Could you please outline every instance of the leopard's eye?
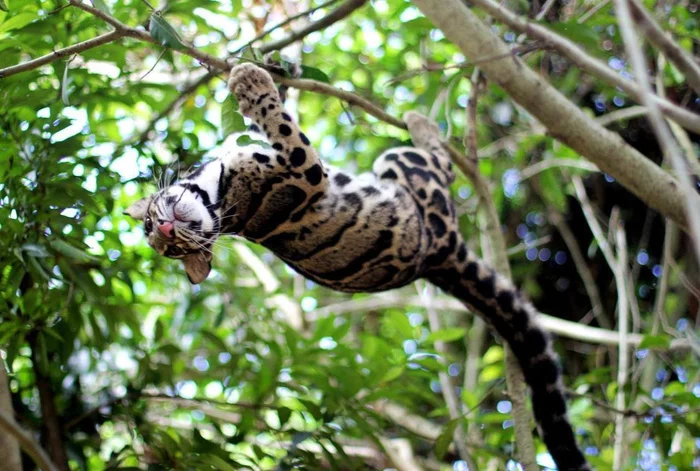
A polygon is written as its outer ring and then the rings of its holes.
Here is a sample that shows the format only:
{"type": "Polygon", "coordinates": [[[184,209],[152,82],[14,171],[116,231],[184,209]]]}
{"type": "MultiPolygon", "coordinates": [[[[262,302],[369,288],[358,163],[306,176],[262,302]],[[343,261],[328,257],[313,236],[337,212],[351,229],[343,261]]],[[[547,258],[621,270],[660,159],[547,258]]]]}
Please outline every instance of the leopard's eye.
{"type": "Polygon", "coordinates": [[[150,216],[146,216],[145,221],[145,229],[147,233],[148,233],[152,232],[153,226],[152,220],[150,216]]]}

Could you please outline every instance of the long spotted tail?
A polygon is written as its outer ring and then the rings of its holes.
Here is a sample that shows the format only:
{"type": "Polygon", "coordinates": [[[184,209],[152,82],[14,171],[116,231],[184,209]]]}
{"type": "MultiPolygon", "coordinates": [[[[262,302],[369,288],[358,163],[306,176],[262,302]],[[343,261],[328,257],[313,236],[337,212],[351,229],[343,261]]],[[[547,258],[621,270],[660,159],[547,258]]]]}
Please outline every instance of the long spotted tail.
{"type": "Polygon", "coordinates": [[[591,471],[576,441],[572,427],[567,418],[565,399],[558,360],[552,348],[548,334],[536,322],[534,308],[511,283],[471,253],[466,256],[466,248],[462,246],[455,257],[438,269],[431,270],[425,275],[428,280],[465,303],[468,307],[482,316],[508,344],[517,358],[531,392],[531,397],[535,418],[542,438],[560,471],[591,471]]]}

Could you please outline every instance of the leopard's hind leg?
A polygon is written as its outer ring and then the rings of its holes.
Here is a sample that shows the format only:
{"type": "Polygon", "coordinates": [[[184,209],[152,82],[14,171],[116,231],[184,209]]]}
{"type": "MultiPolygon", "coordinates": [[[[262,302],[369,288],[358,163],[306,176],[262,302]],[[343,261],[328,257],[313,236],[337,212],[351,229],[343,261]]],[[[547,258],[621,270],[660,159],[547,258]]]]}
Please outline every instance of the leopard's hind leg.
{"type": "Polygon", "coordinates": [[[416,207],[417,214],[421,221],[427,245],[426,255],[424,262],[424,269],[440,266],[463,245],[463,240],[458,230],[454,207],[449,192],[449,186],[454,179],[454,175],[448,153],[443,150],[437,125],[426,117],[414,112],[409,112],[404,117],[415,147],[402,147],[388,150],[375,162],[373,169],[380,181],[400,185],[411,195],[416,207]]]}

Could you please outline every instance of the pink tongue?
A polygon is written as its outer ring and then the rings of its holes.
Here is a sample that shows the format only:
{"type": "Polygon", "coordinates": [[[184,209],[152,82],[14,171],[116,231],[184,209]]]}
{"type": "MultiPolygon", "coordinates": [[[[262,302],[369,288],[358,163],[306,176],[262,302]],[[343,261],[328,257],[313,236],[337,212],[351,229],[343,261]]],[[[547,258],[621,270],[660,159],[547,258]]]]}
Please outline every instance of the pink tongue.
{"type": "Polygon", "coordinates": [[[173,238],[173,232],[174,226],[172,222],[165,222],[157,225],[158,230],[165,236],[168,238],[173,238]]]}

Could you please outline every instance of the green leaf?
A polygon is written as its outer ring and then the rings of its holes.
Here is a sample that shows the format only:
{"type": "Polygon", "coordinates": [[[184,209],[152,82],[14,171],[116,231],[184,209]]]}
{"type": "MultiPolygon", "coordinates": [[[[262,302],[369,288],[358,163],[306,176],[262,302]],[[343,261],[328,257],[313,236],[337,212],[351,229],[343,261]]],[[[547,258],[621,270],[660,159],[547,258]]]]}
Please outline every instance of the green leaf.
{"type": "Polygon", "coordinates": [[[385,318],[385,323],[389,326],[393,327],[399,334],[403,339],[410,339],[414,338],[415,333],[415,329],[410,323],[405,313],[400,311],[391,311],[385,318]]]}
{"type": "Polygon", "coordinates": [[[288,421],[291,416],[292,410],[286,407],[282,407],[277,410],[280,423],[280,428],[281,430],[288,421]]]}
{"type": "Polygon", "coordinates": [[[645,335],[642,340],[638,348],[641,349],[647,348],[654,349],[669,349],[671,342],[671,338],[666,335],[645,335]]]}
{"type": "Polygon", "coordinates": [[[319,69],[312,67],[306,66],[302,66],[302,71],[301,78],[311,79],[325,83],[330,83],[330,78],[326,73],[319,69]]]}
{"type": "Polygon", "coordinates": [[[109,7],[105,4],[104,0],[91,0],[91,4],[92,3],[94,7],[103,12],[106,13],[110,14],[110,12],[109,7]]]}
{"type": "Polygon", "coordinates": [[[214,469],[225,471],[236,471],[237,468],[233,466],[227,462],[222,458],[216,455],[212,454],[208,454],[199,457],[203,464],[209,465],[214,469]]]}
{"type": "Polygon", "coordinates": [[[81,250],[62,240],[58,239],[54,239],[49,241],[49,245],[56,251],[61,254],[65,256],[82,262],[97,261],[97,258],[81,250]]]}
{"type": "Polygon", "coordinates": [[[450,421],[446,424],[441,433],[437,439],[435,445],[435,453],[438,458],[442,459],[447,451],[451,442],[453,441],[454,432],[458,424],[460,419],[458,418],[450,421]]]}
{"type": "Polygon", "coordinates": [[[387,372],[382,378],[382,382],[389,382],[397,378],[403,374],[405,368],[402,366],[397,366],[390,368],[387,372]]]}
{"type": "Polygon", "coordinates": [[[9,10],[4,0],[0,0],[0,10],[7,12],[9,12],[9,10]]]}
{"type": "Polygon", "coordinates": [[[163,18],[162,14],[158,12],[154,12],[150,17],[149,30],[152,37],[161,45],[174,49],[183,49],[185,47],[179,35],[173,27],[163,18]]]}
{"type": "Polygon", "coordinates": [[[28,257],[30,265],[46,280],[51,282],[52,277],[44,268],[36,257],[29,255],[28,257]]]}
{"type": "Polygon", "coordinates": [[[41,258],[49,257],[50,255],[49,253],[43,245],[27,243],[21,246],[21,250],[25,252],[29,255],[34,257],[41,258]]]}
{"type": "Polygon", "coordinates": [[[465,338],[467,333],[465,328],[457,328],[447,328],[436,331],[430,333],[426,339],[426,342],[436,342],[434,341],[450,342],[465,338]]]}
{"type": "Polygon", "coordinates": [[[240,147],[255,145],[263,147],[269,149],[273,147],[267,142],[254,139],[249,135],[243,134],[236,139],[236,145],[240,147]]]}
{"type": "Polygon", "coordinates": [[[28,13],[24,12],[11,17],[5,21],[0,25],[0,33],[22,28],[37,19],[37,15],[33,13],[28,13]]]}
{"type": "Polygon", "coordinates": [[[233,133],[244,131],[246,127],[243,117],[238,111],[239,106],[235,96],[229,95],[222,104],[221,111],[221,119],[223,136],[224,138],[233,133]]]}

